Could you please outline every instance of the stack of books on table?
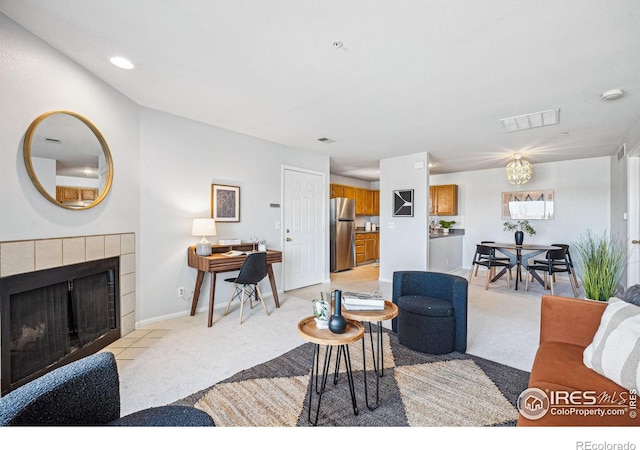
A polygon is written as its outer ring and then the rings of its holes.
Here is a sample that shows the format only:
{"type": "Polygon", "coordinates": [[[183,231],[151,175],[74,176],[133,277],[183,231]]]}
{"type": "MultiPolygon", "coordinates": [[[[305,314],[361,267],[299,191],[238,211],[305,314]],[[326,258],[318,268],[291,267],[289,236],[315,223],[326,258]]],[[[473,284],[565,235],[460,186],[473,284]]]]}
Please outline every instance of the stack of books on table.
{"type": "Polygon", "coordinates": [[[384,310],[385,302],[381,294],[377,292],[370,293],[364,292],[352,292],[346,291],[342,293],[342,301],[343,305],[346,310],[384,310]]]}

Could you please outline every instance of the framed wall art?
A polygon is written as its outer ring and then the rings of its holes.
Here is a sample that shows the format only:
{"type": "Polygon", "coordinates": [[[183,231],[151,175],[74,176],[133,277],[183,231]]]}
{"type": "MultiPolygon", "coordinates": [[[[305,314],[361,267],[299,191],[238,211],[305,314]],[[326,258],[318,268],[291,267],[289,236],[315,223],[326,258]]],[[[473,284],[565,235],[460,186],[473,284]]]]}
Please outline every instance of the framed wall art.
{"type": "Polygon", "coordinates": [[[236,186],[220,185],[212,184],[211,191],[211,208],[212,216],[216,222],[240,222],[240,188],[236,186]]]}
{"type": "Polygon", "coordinates": [[[538,219],[553,219],[554,215],[554,190],[541,190],[539,191],[529,191],[507,192],[502,192],[502,219],[521,219],[525,220],[538,219]]]}
{"type": "Polygon", "coordinates": [[[414,193],[414,189],[408,190],[393,190],[393,217],[413,217],[414,213],[413,205],[414,193]]]}

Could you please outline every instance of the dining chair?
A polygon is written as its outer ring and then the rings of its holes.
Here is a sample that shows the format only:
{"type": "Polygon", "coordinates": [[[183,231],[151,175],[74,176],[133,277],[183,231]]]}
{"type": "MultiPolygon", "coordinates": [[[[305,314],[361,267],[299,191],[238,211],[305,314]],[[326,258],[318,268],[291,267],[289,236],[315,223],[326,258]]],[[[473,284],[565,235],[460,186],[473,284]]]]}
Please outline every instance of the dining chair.
{"type": "Polygon", "coordinates": [[[539,271],[544,273],[544,289],[550,288],[552,296],[554,295],[555,273],[567,273],[575,297],[578,298],[577,287],[574,276],[574,272],[567,255],[568,249],[564,246],[556,250],[551,250],[547,251],[545,260],[534,260],[534,263],[528,265],[527,269],[529,273],[526,279],[525,290],[528,292],[529,280],[533,278],[533,273],[539,271]]]}
{"type": "Polygon", "coordinates": [[[243,324],[243,312],[244,304],[248,298],[251,310],[254,307],[252,297],[255,296],[262,304],[267,315],[269,315],[269,312],[258,285],[258,283],[267,276],[267,256],[266,252],[256,252],[248,255],[238,273],[237,277],[224,279],[225,281],[233,283],[233,289],[224,314],[226,316],[233,300],[239,297],[240,301],[240,323],[243,324]]]}
{"type": "MultiPolygon", "coordinates": [[[[566,249],[566,258],[568,263],[571,269],[571,276],[573,277],[576,288],[580,287],[579,286],[577,275],[574,266],[569,250],[570,246],[566,244],[559,244],[551,244],[551,246],[558,247],[566,249]]],[[[545,256],[545,259],[535,259],[534,262],[536,264],[546,264],[547,260],[545,256]]],[[[561,260],[556,260],[552,262],[557,265],[564,266],[566,261],[563,259],[561,260]]],[[[555,275],[554,273],[553,281],[555,282],[555,275]]]]}
{"type": "Polygon", "coordinates": [[[481,244],[477,244],[476,250],[469,275],[469,282],[470,284],[474,270],[474,266],[476,266],[476,271],[479,266],[483,266],[487,268],[487,274],[485,284],[485,290],[488,290],[488,287],[491,280],[495,275],[495,269],[500,268],[505,270],[507,274],[507,285],[510,289],[511,277],[511,266],[510,261],[506,261],[502,258],[498,259],[495,255],[495,249],[491,247],[481,244]]]}
{"type": "MultiPolygon", "coordinates": [[[[510,262],[510,258],[509,257],[505,255],[506,256],[495,256],[495,259],[498,260],[510,262]]],[[[482,243],[481,244],[491,243],[492,244],[496,242],[494,241],[484,240],[480,242],[482,243]]],[[[476,266],[475,272],[475,276],[477,276],[478,272],[479,266],[476,266]]]]}

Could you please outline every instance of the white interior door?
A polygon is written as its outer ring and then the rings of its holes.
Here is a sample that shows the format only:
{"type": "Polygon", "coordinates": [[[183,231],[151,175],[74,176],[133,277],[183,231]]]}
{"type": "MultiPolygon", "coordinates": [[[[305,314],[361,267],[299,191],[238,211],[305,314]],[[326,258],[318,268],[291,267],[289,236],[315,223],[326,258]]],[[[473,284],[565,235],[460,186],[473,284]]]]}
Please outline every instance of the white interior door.
{"type": "Polygon", "coordinates": [[[286,168],[283,175],[284,193],[283,220],[284,252],[284,291],[322,283],[324,275],[325,224],[324,215],[324,196],[323,192],[324,178],[321,174],[286,168]]]}

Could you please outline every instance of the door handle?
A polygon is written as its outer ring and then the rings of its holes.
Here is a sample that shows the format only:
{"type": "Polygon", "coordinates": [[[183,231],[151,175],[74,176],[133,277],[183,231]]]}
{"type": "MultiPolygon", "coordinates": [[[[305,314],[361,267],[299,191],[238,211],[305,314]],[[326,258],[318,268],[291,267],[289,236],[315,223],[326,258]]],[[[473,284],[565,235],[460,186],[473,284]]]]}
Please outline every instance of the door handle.
{"type": "Polygon", "coordinates": [[[292,241],[292,238],[288,237],[286,239],[287,242],[292,241]]]}
{"type": "Polygon", "coordinates": [[[632,244],[640,244],[640,240],[632,240],[632,244]]]}

